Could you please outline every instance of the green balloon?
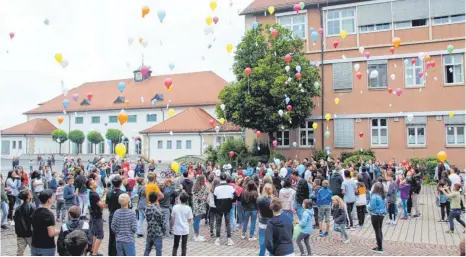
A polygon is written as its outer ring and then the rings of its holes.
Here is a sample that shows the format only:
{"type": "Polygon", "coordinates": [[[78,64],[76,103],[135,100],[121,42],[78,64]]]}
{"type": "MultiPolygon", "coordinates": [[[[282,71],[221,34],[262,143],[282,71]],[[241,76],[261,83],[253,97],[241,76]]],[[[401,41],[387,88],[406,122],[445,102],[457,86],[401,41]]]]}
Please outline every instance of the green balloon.
{"type": "Polygon", "coordinates": [[[314,84],[315,89],[319,89],[320,85],[320,84],[317,80],[314,84]]]}
{"type": "Polygon", "coordinates": [[[448,53],[451,54],[454,50],[454,46],[452,45],[448,45],[447,48],[448,53]]]}
{"type": "Polygon", "coordinates": [[[330,137],[330,132],[327,130],[324,135],[327,139],[330,137]]]}
{"type": "Polygon", "coordinates": [[[303,2],[300,2],[299,5],[301,10],[304,9],[305,5],[303,2]]]}

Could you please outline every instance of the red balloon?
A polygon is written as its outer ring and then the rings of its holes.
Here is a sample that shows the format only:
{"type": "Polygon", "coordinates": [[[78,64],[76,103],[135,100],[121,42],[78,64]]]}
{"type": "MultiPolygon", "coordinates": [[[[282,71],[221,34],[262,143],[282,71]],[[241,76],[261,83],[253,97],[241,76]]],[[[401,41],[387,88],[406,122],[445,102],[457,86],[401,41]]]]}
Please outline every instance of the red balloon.
{"type": "Polygon", "coordinates": [[[287,107],[286,107],[288,111],[291,111],[292,110],[292,106],[291,105],[287,105],[287,107]]]}
{"type": "Polygon", "coordinates": [[[92,100],[93,94],[89,92],[88,94],[87,92],[87,98],[90,102],[92,100]]]}
{"type": "Polygon", "coordinates": [[[216,25],[218,23],[219,19],[216,15],[214,18],[213,16],[213,21],[216,25]]]}
{"type": "Polygon", "coordinates": [[[412,64],[414,65],[416,62],[416,58],[412,58],[411,61],[412,64]]]}
{"type": "Polygon", "coordinates": [[[10,39],[13,39],[15,35],[15,33],[13,32],[11,32],[9,33],[10,39]]]}
{"type": "Polygon", "coordinates": [[[390,47],[390,51],[393,55],[395,51],[395,47],[390,47]]]}
{"type": "Polygon", "coordinates": [[[302,77],[301,73],[298,72],[296,75],[296,79],[300,80],[302,77]]]}
{"type": "Polygon", "coordinates": [[[364,135],[364,133],[362,132],[361,133],[360,131],[359,136],[361,139],[364,135]]]}
{"type": "Polygon", "coordinates": [[[215,122],[212,118],[209,122],[212,127],[215,125],[215,122]]]}
{"type": "Polygon", "coordinates": [[[229,154],[230,158],[233,158],[235,154],[233,151],[230,151],[229,154]]]}
{"type": "Polygon", "coordinates": [[[402,163],[403,166],[405,166],[409,163],[405,160],[403,160],[402,163]]]}
{"type": "Polygon", "coordinates": [[[171,87],[172,83],[172,79],[170,78],[166,78],[164,81],[164,83],[167,89],[169,89],[171,87]]]}
{"type": "Polygon", "coordinates": [[[291,55],[289,54],[287,54],[284,59],[286,61],[284,62],[290,63],[292,58],[291,59],[291,55]]]}
{"type": "Polygon", "coordinates": [[[435,66],[435,61],[431,60],[430,63],[430,65],[433,69],[435,66]]]}
{"type": "Polygon", "coordinates": [[[393,163],[391,162],[389,162],[388,165],[388,167],[393,167],[393,163]]]}
{"type": "Polygon", "coordinates": [[[272,35],[275,39],[277,37],[279,33],[278,32],[276,29],[273,29],[272,31],[272,35]]]}
{"type": "Polygon", "coordinates": [[[391,94],[393,93],[393,89],[392,88],[388,88],[388,93],[391,94]]]}
{"type": "Polygon", "coordinates": [[[338,41],[334,41],[333,44],[334,48],[337,48],[339,44],[339,42],[338,41]]]}
{"type": "Polygon", "coordinates": [[[301,9],[299,4],[295,4],[294,7],[294,9],[298,14],[300,10],[301,9]]]}
{"type": "Polygon", "coordinates": [[[246,76],[249,76],[251,73],[251,69],[252,68],[248,67],[244,69],[246,70],[244,71],[246,76]]]}
{"type": "Polygon", "coordinates": [[[261,137],[262,134],[261,131],[257,131],[256,134],[257,137],[261,137]]]}
{"type": "Polygon", "coordinates": [[[356,74],[356,77],[360,80],[362,76],[362,73],[358,71],[356,74]]]}

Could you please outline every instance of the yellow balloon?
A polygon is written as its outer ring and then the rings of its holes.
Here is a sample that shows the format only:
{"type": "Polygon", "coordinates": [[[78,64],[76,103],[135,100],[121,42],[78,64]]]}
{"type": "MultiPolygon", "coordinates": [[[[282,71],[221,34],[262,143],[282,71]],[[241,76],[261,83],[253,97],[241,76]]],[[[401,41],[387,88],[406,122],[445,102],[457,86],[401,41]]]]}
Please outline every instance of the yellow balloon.
{"type": "Polygon", "coordinates": [[[340,101],[340,99],[339,98],[335,98],[334,101],[335,104],[338,105],[340,101]]]}
{"type": "Polygon", "coordinates": [[[210,16],[209,15],[206,19],[206,23],[209,25],[211,25],[213,21],[213,18],[210,16]]]}
{"type": "Polygon", "coordinates": [[[141,36],[138,40],[141,45],[143,41],[143,38],[141,36]]]}
{"type": "Polygon", "coordinates": [[[225,123],[225,119],[224,118],[220,118],[219,121],[222,125],[225,123]]]}
{"type": "Polygon", "coordinates": [[[451,118],[456,114],[452,111],[450,112],[449,113],[449,117],[451,118]]]}
{"type": "Polygon", "coordinates": [[[439,153],[438,151],[437,158],[438,160],[443,163],[447,159],[447,155],[444,151],[440,151],[439,153]]]}
{"type": "Polygon", "coordinates": [[[331,114],[327,113],[325,116],[325,118],[328,122],[331,118],[331,114]]]}
{"type": "Polygon", "coordinates": [[[123,157],[126,153],[126,146],[124,144],[120,143],[115,146],[115,150],[116,154],[122,158],[123,158],[123,157]]]}
{"type": "Polygon", "coordinates": [[[226,47],[227,52],[230,53],[231,53],[233,49],[233,45],[231,44],[227,44],[226,47]]]}
{"type": "Polygon", "coordinates": [[[425,55],[425,61],[428,62],[432,59],[431,58],[428,54],[426,57],[425,55]]]}
{"type": "Polygon", "coordinates": [[[210,3],[210,7],[213,12],[215,10],[217,6],[217,2],[215,1],[211,1],[210,3]]]}
{"type": "Polygon", "coordinates": [[[273,14],[275,10],[274,6],[269,6],[268,8],[268,12],[272,15],[273,14]]]}
{"type": "Polygon", "coordinates": [[[173,117],[175,114],[175,110],[174,109],[170,109],[169,108],[168,113],[169,118],[173,117]]]}
{"type": "Polygon", "coordinates": [[[168,90],[170,92],[172,92],[173,88],[173,86],[170,86],[168,90]]]}
{"type": "Polygon", "coordinates": [[[62,58],[62,54],[60,53],[56,53],[55,56],[55,60],[59,63],[61,63],[63,59],[62,58]]]}
{"type": "Polygon", "coordinates": [[[171,165],[171,169],[177,173],[178,173],[178,172],[180,168],[180,166],[178,162],[172,162],[171,165]]]}
{"type": "Polygon", "coordinates": [[[345,30],[341,30],[340,32],[340,36],[343,40],[344,39],[347,37],[347,32],[345,30]]]}
{"type": "Polygon", "coordinates": [[[312,127],[315,131],[318,127],[318,124],[317,123],[313,123],[312,127]]]}

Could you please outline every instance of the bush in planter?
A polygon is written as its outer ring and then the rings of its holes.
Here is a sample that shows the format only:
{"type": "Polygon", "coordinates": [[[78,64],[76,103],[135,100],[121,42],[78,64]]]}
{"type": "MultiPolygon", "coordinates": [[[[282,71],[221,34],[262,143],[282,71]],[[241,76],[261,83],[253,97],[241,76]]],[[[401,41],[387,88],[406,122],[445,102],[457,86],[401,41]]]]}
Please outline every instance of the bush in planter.
{"type": "Polygon", "coordinates": [[[313,155],[313,159],[318,162],[321,160],[321,159],[326,161],[327,160],[329,155],[327,153],[325,150],[317,150],[313,155]]]}
{"type": "Polygon", "coordinates": [[[340,155],[339,159],[343,162],[345,162],[345,160],[353,156],[358,155],[364,155],[371,156],[375,158],[375,154],[373,150],[369,149],[364,150],[363,148],[362,150],[351,152],[342,152],[340,155]]]}
{"type": "Polygon", "coordinates": [[[217,149],[214,149],[213,146],[210,145],[206,148],[205,153],[207,156],[206,161],[212,163],[212,165],[216,165],[218,161],[218,153],[217,149]]]}
{"type": "Polygon", "coordinates": [[[358,167],[360,166],[360,163],[361,157],[364,162],[368,162],[370,160],[375,161],[375,157],[370,155],[353,155],[345,160],[344,163],[346,165],[352,162],[358,167]]]}

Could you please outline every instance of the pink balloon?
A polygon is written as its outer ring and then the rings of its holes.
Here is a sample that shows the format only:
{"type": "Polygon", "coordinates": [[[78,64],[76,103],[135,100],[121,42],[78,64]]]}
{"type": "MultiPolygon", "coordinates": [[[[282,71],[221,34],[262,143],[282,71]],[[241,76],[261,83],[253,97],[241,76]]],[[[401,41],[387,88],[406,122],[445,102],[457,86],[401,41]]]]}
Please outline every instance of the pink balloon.
{"type": "Polygon", "coordinates": [[[424,74],[423,72],[419,72],[418,75],[419,78],[422,78],[424,74]]]}
{"type": "Polygon", "coordinates": [[[429,69],[430,65],[431,67],[431,62],[430,61],[426,63],[426,69],[429,69]]]}
{"type": "Polygon", "coordinates": [[[370,58],[371,54],[370,52],[366,51],[365,53],[364,51],[364,55],[368,60],[370,58]]]}
{"type": "Polygon", "coordinates": [[[397,96],[400,96],[402,93],[402,89],[400,88],[396,88],[395,92],[397,96]]]}
{"type": "Polygon", "coordinates": [[[273,146],[273,147],[277,147],[278,143],[277,140],[275,140],[272,142],[273,146]]]}
{"type": "Polygon", "coordinates": [[[216,15],[214,18],[213,16],[213,21],[216,25],[218,23],[219,19],[216,15]]]}
{"type": "Polygon", "coordinates": [[[323,28],[319,28],[318,31],[321,36],[323,33],[323,28]]]}
{"type": "Polygon", "coordinates": [[[141,72],[143,76],[146,76],[147,75],[149,71],[149,67],[145,66],[144,65],[141,69],[141,72]]]}
{"type": "Polygon", "coordinates": [[[300,10],[301,9],[299,4],[295,4],[294,7],[294,9],[298,14],[300,10]]]}
{"type": "Polygon", "coordinates": [[[77,101],[79,96],[78,93],[75,93],[75,95],[74,93],[72,97],[75,102],[77,101]]]}
{"type": "Polygon", "coordinates": [[[15,35],[15,33],[13,32],[11,32],[9,33],[10,39],[14,39],[13,38],[15,35]]]}

